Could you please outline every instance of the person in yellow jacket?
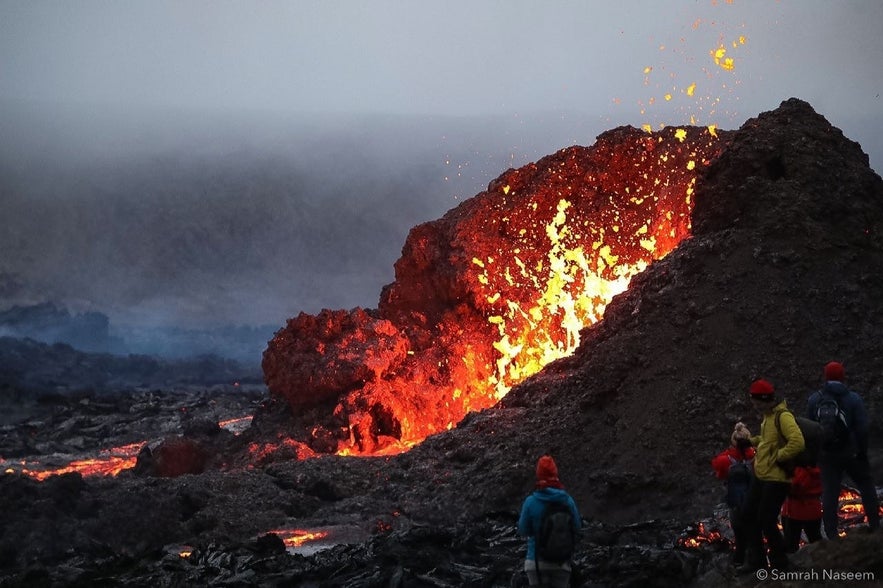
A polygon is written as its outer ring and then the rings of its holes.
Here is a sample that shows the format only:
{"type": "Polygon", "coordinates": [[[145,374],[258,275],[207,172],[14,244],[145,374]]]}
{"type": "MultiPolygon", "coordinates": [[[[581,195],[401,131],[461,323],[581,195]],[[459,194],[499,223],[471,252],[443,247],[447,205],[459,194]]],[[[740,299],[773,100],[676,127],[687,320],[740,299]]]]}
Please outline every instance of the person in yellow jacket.
{"type": "Polygon", "coordinates": [[[752,436],[751,441],[756,450],[754,461],[754,473],[743,510],[748,544],[745,564],[738,569],[739,573],[754,572],[758,569],[769,567],[778,570],[786,570],[789,566],[784,538],[778,526],[779,515],[790,488],[790,470],[783,466],[803,450],[805,441],[792,413],[788,411],[786,401],[775,392],[773,385],[768,380],[760,379],[753,382],[749,389],[752,405],[762,416],[760,435],[752,436]],[[763,542],[764,537],[767,543],[769,562],[765,553],[763,542]]]}

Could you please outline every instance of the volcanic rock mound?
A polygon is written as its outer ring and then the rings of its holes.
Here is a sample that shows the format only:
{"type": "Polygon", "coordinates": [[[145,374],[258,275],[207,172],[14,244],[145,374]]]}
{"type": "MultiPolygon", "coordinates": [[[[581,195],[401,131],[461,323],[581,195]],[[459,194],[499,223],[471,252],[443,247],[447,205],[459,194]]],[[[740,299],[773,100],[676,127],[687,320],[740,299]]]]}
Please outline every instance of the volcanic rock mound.
{"type": "Polygon", "coordinates": [[[436,471],[457,470],[457,475],[429,477],[433,490],[468,510],[518,502],[530,486],[530,474],[537,457],[547,450],[557,457],[563,481],[591,516],[622,521],[671,516],[700,518],[720,501],[722,488],[711,476],[709,460],[727,444],[733,424],[741,419],[757,432],[760,420],[747,399],[748,385],[757,377],[769,378],[796,412],[804,411],[807,395],[821,385],[822,366],[833,358],[844,362],[848,384],[865,397],[871,420],[871,460],[877,482],[883,479],[883,405],[875,400],[883,393],[883,361],[878,342],[883,323],[883,183],[860,148],[803,101],[790,98],[777,109],[747,121],[697,181],[692,237],[633,279],[628,290],[611,301],[601,322],[582,330],[580,348],[513,389],[497,407],[467,421],[443,440],[432,438],[412,451],[409,459],[433,461],[436,471]],[[436,462],[440,443],[474,458],[466,463],[436,462]],[[463,478],[496,480],[490,492],[456,485],[463,478]],[[522,482],[499,483],[512,478],[519,471],[522,482]]]}
{"type": "Polygon", "coordinates": [[[612,296],[626,288],[629,278],[669,252],[689,234],[695,178],[725,147],[731,133],[696,127],[669,128],[652,134],[627,126],[604,133],[593,147],[571,147],[521,168],[509,170],[488,185],[488,189],[439,218],[412,229],[396,264],[396,281],[383,289],[378,310],[323,311],[317,316],[301,314],[276,333],[263,356],[264,378],[273,396],[286,402],[295,418],[285,434],[319,452],[370,453],[392,446],[404,447],[457,424],[468,412],[490,407],[514,385],[577,348],[581,328],[599,319],[612,296]]]}

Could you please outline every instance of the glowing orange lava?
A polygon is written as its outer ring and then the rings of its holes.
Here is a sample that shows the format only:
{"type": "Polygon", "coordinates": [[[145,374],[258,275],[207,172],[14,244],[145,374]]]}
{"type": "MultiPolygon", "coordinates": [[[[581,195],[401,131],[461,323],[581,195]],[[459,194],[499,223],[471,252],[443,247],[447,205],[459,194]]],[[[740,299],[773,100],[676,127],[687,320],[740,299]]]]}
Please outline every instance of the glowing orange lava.
{"type": "Polygon", "coordinates": [[[306,544],[324,539],[329,536],[329,532],[321,530],[287,529],[279,529],[268,532],[279,536],[287,547],[292,548],[300,547],[306,544]]]}
{"type": "MultiPolygon", "coordinates": [[[[5,474],[20,473],[42,481],[53,475],[77,472],[85,477],[94,476],[114,476],[127,469],[133,468],[136,464],[138,454],[147,442],[146,441],[128,444],[123,446],[100,450],[97,456],[88,458],[71,460],[67,465],[56,467],[46,465],[38,460],[22,460],[15,462],[0,460],[5,474]]],[[[220,421],[219,426],[232,432],[237,435],[251,423],[252,415],[220,421]]]]}
{"type": "Polygon", "coordinates": [[[57,468],[44,467],[40,462],[21,461],[16,464],[7,464],[6,473],[19,472],[41,481],[53,475],[77,472],[84,476],[113,476],[126,469],[134,467],[137,459],[137,455],[144,443],[134,443],[128,445],[102,450],[97,457],[70,461],[68,465],[57,468]]]}

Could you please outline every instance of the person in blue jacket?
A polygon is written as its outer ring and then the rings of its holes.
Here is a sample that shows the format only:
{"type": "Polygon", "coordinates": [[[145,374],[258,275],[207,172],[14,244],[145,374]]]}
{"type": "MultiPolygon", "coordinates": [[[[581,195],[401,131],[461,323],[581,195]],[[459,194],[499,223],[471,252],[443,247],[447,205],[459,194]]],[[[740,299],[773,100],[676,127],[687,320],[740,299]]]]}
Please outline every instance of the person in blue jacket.
{"type": "Polygon", "coordinates": [[[559,479],[557,465],[551,456],[545,455],[538,459],[536,470],[536,489],[524,500],[518,523],[518,534],[527,537],[527,551],[524,567],[530,586],[547,586],[551,588],[565,588],[569,586],[572,568],[569,561],[560,563],[537,559],[536,546],[536,539],[546,507],[551,503],[562,503],[569,507],[573,526],[574,538],[579,533],[581,526],[581,517],[574,500],[564,489],[559,479]]]}
{"type": "Polygon", "coordinates": [[[879,503],[868,457],[868,446],[869,424],[864,402],[859,394],[851,390],[844,384],[845,371],[841,363],[832,360],[824,367],[824,387],[810,395],[807,405],[807,415],[810,419],[819,420],[819,404],[827,397],[835,399],[845,419],[847,432],[843,439],[834,440],[823,446],[819,458],[823,488],[822,493],[823,524],[826,537],[830,539],[838,539],[838,506],[843,476],[848,475],[861,495],[869,530],[876,531],[880,525],[879,503]]]}

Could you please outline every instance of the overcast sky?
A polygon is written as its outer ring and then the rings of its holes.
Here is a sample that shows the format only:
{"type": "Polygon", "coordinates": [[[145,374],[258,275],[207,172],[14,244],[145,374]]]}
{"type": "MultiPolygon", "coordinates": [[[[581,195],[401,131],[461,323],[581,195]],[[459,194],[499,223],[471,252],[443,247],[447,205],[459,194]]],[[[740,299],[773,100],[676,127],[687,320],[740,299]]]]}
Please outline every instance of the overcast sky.
{"type": "Polygon", "coordinates": [[[441,3],[406,0],[339,1],[313,0],[228,2],[139,0],[123,2],[84,0],[0,0],[0,99],[130,107],[170,107],[201,111],[364,112],[517,116],[534,111],[588,114],[616,124],[683,124],[692,122],[730,128],[792,96],[803,98],[831,120],[881,115],[883,75],[883,3],[878,0],[621,0],[599,1],[447,0],[441,3]],[[714,50],[726,50],[715,63],[714,50]],[[732,57],[732,70],[723,68],[732,57]]]}

